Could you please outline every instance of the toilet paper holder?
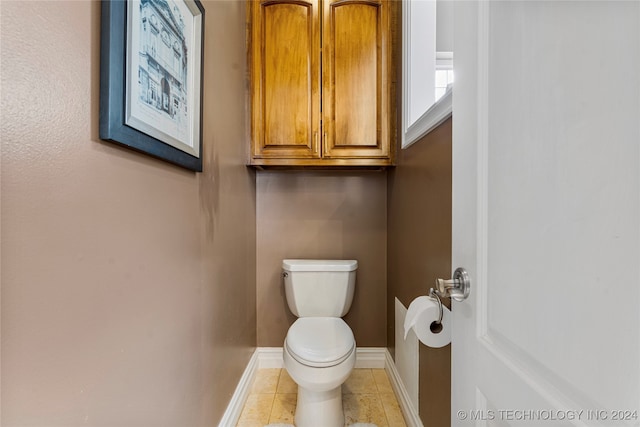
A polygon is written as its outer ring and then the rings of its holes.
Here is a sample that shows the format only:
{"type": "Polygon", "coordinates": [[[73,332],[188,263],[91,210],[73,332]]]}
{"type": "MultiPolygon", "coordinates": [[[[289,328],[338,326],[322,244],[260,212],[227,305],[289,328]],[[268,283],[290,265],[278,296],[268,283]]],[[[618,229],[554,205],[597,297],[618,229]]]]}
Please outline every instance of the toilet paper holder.
{"type": "Polygon", "coordinates": [[[436,288],[435,293],[440,296],[449,297],[459,302],[464,300],[468,297],[470,290],[470,280],[467,272],[464,268],[460,267],[454,271],[453,278],[448,280],[440,279],[441,278],[436,279],[436,288]]]}
{"type": "Polygon", "coordinates": [[[443,305],[439,295],[433,288],[430,288],[429,292],[429,296],[433,299],[435,299],[438,305],[439,313],[438,320],[434,321],[435,327],[432,323],[431,328],[434,333],[435,332],[433,329],[441,328],[442,321],[443,317],[443,305]]]}

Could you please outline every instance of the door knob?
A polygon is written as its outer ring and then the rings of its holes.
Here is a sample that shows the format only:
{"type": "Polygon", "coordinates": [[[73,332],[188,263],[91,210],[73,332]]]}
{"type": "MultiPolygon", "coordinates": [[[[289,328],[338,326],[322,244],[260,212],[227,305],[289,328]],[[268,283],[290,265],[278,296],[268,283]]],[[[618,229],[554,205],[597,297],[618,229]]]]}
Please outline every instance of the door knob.
{"type": "Polygon", "coordinates": [[[436,289],[439,294],[446,297],[449,297],[457,301],[463,301],[468,297],[470,290],[470,280],[467,271],[461,267],[456,269],[452,279],[445,280],[440,278],[436,279],[436,289]]]}

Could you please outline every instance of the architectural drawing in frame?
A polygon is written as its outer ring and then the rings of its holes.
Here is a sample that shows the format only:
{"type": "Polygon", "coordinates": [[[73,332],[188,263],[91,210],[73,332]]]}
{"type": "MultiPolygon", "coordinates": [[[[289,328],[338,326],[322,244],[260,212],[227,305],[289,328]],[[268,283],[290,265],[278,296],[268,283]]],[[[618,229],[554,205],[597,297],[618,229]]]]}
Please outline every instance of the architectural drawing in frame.
{"type": "Polygon", "coordinates": [[[126,93],[126,125],[196,157],[200,155],[200,140],[201,30],[200,12],[195,2],[162,0],[137,0],[128,2],[127,19],[127,70],[126,93]]]}

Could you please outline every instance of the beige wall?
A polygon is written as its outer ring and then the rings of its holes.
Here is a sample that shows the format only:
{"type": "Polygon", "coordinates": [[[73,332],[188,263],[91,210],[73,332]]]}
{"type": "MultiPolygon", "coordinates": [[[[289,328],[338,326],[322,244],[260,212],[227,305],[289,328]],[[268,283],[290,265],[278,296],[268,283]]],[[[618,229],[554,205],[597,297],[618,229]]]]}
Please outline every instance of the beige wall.
{"type": "MultiPolygon", "coordinates": [[[[451,120],[449,119],[430,134],[407,149],[399,151],[397,168],[389,173],[388,184],[388,264],[387,333],[389,346],[394,347],[394,298],[398,298],[406,308],[415,297],[426,294],[436,278],[449,278],[451,269],[451,120]]],[[[450,425],[450,345],[439,349],[429,348],[420,344],[419,365],[419,412],[425,426],[441,426],[450,425]]]]}
{"type": "Polygon", "coordinates": [[[352,329],[358,346],[385,346],[386,305],[386,226],[386,172],[305,172],[258,172],[257,177],[257,291],[258,346],[282,346],[288,328],[295,319],[287,307],[281,274],[281,263],[284,258],[356,259],[359,263],[353,304],[345,319],[352,329]]]}
{"type": "Polygon", "coordinates": [[[1,211],[2,241],[2,420],[2,426],[213,426],[219,420],[255,345],[255,174],[244,166],[244,3],[206,1],[204,116],[204,173],[196,174],[98,139],[100,2],[83,1],[21,2],[1,1],[2,152],[1,211]]]}

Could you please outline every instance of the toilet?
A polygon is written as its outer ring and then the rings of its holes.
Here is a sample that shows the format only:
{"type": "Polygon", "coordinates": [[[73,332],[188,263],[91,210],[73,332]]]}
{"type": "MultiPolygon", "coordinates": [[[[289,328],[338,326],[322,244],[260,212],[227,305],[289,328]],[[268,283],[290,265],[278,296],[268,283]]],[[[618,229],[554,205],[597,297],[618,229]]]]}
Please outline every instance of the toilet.
{"type": "Polygon", "coordinates": [[[354,367],[356,359],[356,344],[351,328],[340,318],[348,312],[353,299],[355,284],[355,275],[358,264],[356,260],[315,260],[285,259],[282,264],[286,299],[291,312],[298,318],[288,330],[283,349],[284,366],[293,380],[298,384],[298,393],[295,417],[295,427],[342,427],[344,423],[341,386],[349,376],[354,367]]]}

